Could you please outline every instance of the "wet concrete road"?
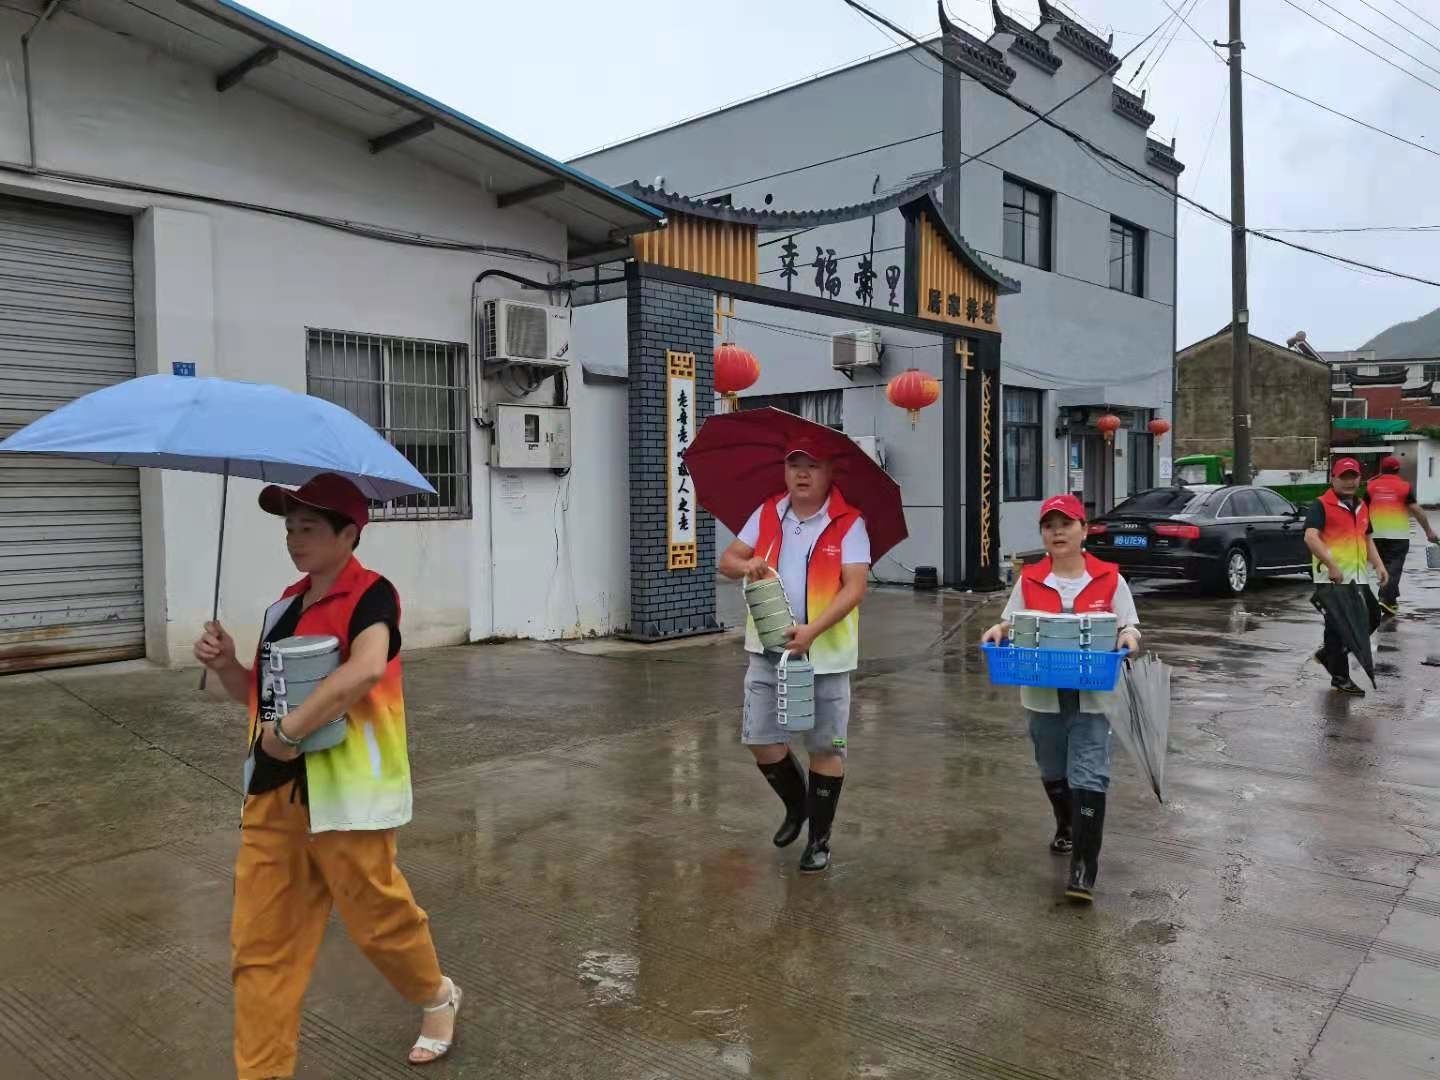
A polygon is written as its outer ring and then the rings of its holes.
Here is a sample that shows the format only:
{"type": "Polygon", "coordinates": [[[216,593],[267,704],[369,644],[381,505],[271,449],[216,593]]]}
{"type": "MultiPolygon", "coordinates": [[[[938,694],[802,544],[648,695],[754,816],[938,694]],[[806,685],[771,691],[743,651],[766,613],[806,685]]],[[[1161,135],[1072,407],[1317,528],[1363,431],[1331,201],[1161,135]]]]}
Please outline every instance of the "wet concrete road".
{"type": "MultiPolygon", "coordinates": [[[[736,741],[741,659],[734,639],[647,652],[622,647],[506,645],[415,653],[406,671],[418,813],[402,837],[402,864],[432,919],[445,966],[468,991],[457,1050],[433,1078],[1061,1078],[1280,1078],[1383,1080],[1440,1076],[1440,669],[1421,662],[1440,647],[1440,574],[1428,578],[1413,562],[1405,617],[1380,636],[1381,690],[1362,701],[1336,699],[1312,658],[1320,628],[1300,582],[1265,585],[1242,602],[1207,600],[1171,586],[1139,591],[1148,642],[1177,667],[1167,806],[1158,807],[1119,751],[1096,908],[1081,911],[1057,902],[1064,862],[1047,855],[1048,815],[1013,692],[989,688],[972,642],[998,608],[996,599],[876,592],[865,607],[866,665],[856,685],[850,763],[828,876],[800,879],[797,847],[779,853],[768,844],[780,807],[736,741]]],[[[237,805],[239,711],[198,698],[191,674],[123,667],[0,679],[5,738],[0,805],[0,1075],[7,1079],[223,1078],[230,1074],[227,934],[237,805]]],[[[402,1061],[417,1022],[335,926],[327,937],[307,1004],[299,1076],[326,1079],[412,1076],[402,1061]]]]}

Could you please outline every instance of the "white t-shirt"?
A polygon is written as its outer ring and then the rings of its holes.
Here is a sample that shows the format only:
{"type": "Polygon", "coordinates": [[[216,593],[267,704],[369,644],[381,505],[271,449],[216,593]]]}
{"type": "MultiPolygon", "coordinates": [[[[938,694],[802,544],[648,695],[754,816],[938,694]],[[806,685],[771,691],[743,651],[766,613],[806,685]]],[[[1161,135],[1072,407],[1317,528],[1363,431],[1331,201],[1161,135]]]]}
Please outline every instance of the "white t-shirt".
{"type": "MultiPolygon", "coordinates": [[[[802,521],[791,509],[788,497],[779,504],[782,536],[778,572],[795,620],[802,624],[822,613],[806,611],[808,564],[813,548],[830,521],[827,501],[816,514],[802,521]]],[[[867,566],[871,563],[870,539],[862,516],[850,529],[842,541],[841,559],[842,565],[863,564],[867,566]]],[[[736,538],[753,550],[757,548],[762,507],[755,511],[736,538]]],[[[763,557],[766,553],[756,551],[763,557]]]]}
{"type": "MultiPolygon", "coordinates": [[[[1051,572],[1045,580],[1045,584],[1059,592],[1063,612],[1073,612],[1076,599],[1093,580],[1087,570],[1077,578],[1062,578],[1051,572]]],[[[1138,628],[1139,620],[1132,593],[1125,579],[1121,576],[1118,581],[1112,605],[1119,628],[1138,628]]],[[[1018,580],[1002,614],[1002,621],[1012,622],[1015,612],[1025,610],[1022,582],[1018,580]]]]}

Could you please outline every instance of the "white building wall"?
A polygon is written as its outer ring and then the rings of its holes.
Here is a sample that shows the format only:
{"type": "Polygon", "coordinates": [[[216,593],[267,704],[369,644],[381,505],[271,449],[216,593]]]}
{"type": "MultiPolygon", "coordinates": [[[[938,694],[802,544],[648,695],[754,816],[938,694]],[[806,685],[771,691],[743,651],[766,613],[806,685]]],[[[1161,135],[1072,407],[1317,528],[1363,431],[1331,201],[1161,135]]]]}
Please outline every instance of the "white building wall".
{"type": "MultiPolygon", "coordinates": [[[[214,74],[75,18],[60,7],[37,37],[33,51],[37,146],[41,168],[393,227],[563,257],[564,226],[523,208],[499,212],[485,190],[409,156],[401,149],[372,156],[364,140],[243,85],[217,95],[214,74]]],[[[477,274],[491,265],[543,279],[547,265],[389,243],[266,214],[102,184],[75,184],[0,172],[0,191],[78,203],[135,216],[140,373],[169,370],[172,360],[195,361],[199,374],[268,382],[304,391],[306,327],[471,343],[471,286],[477,274]]],[[[589,588],[585,559],[574,563],[575,585],[555,589],[541,615],[524,611],[532,593],[522,588],[491,597],[488,551],[491,496],[484,437],[477,427],[472,438],[473,520],[375,523],[365,533],[359,555],[395,582],[403,598],[405,642],[411,648],[503,634],[601,628],[623,611],[610,577],[600,589],[589,588]]],[[[183,662],[209,611],[220,486],[218,477],[148,474],[142,479],[148,652],[157,662],[183,662]]],[[[238,480],[231,488],[221,614],[245,651],[253,648],[261,611],[297,575],[284,553],[282,526],[254,506],[258,485],[238,480]]],[[[27,158],[23,85],[17,76],[0,84],[0,159],[21,163],[27,158]]],[[[577,450],[611,437],[615,414],[613,395],[587,393],[575,376],[577,450]]],[[[613,463],[578,452],[567,522],[613,482],[613,463]]],[[[7,10],[0,13],[0,64],[19,73],[18,40],[31,18],[7,10]]],[[[554,484],[547,473],[528,502],[549,528],[554,484]]],[[[531,524],[498,535],[502,558],[515,535],[531,535],[531,524]]],[[[522,295],[505,283],[485,295],[522,295]]],[[[617,558],[613,543],[590,561],[617,558]]]]}
{"type": "Polygon", "coordinates": [[[490,519],[494,532],[494,636],[548,639],[606,634],[628,624],[630,588],[628,388],[622,383],[587,383],[579,365],[583,360],[620,373],[626,369],[626,305],[624,300],[574,308],[573,341],[586,343],[569,376],[573,468],[565,477],[545,470],[492,470],[490,519]]]}

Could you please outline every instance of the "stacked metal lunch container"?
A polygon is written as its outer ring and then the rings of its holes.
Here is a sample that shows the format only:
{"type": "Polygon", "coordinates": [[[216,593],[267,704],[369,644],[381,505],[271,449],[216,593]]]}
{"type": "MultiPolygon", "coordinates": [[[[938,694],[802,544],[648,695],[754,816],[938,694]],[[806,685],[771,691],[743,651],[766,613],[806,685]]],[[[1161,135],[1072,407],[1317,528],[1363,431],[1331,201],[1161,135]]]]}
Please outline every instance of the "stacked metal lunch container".
{"type": "Polygon", "coordinates": [[[778,653],[777,672],[777,716],[779,724],[786,730],[800,732],[814,730],[814,669],[808,658],[793,655],[786,650],[786,633],[795,623],[783,585],[777,575],[758,581],[747,582],[744,587],[745,600],[762,647],[773,663],[778,653]]]}
{"type": "Polygon", "coordinates": [[[1031,611],[1015,612],[1012,622],[1011,643],[1018,647],[1071,650],[1115,651],[1118,639],[1118,623],[1115,614],[1101,612],[1084,614],[1054,613],[1031,611]]]}

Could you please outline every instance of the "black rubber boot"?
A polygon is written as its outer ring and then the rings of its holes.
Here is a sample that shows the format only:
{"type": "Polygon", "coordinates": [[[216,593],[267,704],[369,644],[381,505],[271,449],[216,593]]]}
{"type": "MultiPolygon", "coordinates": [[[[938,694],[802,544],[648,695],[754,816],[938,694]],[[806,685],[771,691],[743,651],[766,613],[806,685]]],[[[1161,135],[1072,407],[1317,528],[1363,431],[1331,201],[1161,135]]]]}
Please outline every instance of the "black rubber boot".
{"type": "Polygon", "coordinates": [[[1087,903],[1093,902],[1093,890],[1098,872],[1098,859],[1102,844],[1106,802],[1105,793],[1075,788],[1073,792],[1074,846],[1065,896],[1073,901],[1087,903]]]}
{"type": "Polygon", "coordinates": [[[809,840],[800,862],[800,870],[804,873],[818,873],[827,869],[830,863],[830,833],[841,791],[843,777],[823,776],[812,771],[810,775],[808,796],[809,840]]]}
{"type": "Polygon", "coordinates": [[[779,762],[757,765],[772,788],[785,804],[786,812],[784,820],[772,839],[776,847],[786,847],[797,839],[807,819],[806,803],[807,799],[805,772],[794,755],[790,753],[779,762]]]}
{"type": "Polygon", "coordinates": [[[1055,834],[1050,844],[1050,851],[1057,854],[1064,854],[1072,852],[1072,793],[1066,778],[1042,781],[1053,810],[1056,826],[1055,834]]]}

